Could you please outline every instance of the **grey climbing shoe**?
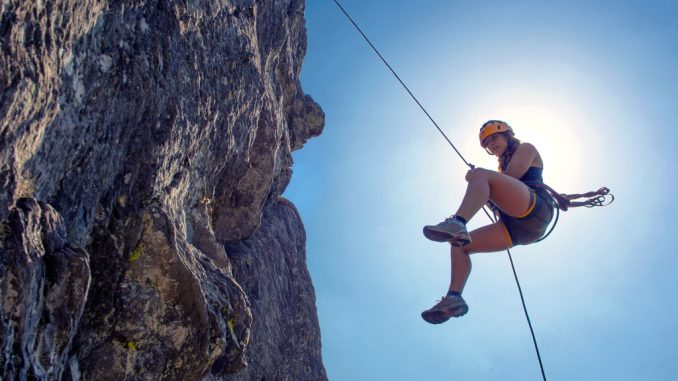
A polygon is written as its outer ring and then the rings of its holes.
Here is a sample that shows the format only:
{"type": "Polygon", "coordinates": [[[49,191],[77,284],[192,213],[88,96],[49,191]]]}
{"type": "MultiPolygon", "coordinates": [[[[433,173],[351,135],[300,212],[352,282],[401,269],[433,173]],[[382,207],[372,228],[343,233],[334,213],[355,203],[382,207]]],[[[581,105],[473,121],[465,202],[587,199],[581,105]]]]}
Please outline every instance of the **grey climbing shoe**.
{"type": "Polygon", "coordinates": [[[459,317],[465,315],[468,311],[468,306],[461,296],[445,296],[431,308],[421,313],[422,318],[427,322],[433,324],[440,324],[446,321],[451,317],[459,317]]]}
{"type": "Polygon", "coordinates": [[[440,242],[449,242],[454,246],[461,247],[469,244],[471,240],[465,225],[452,217],[448,217],[442,222],[436,225],[428,225],[423,228],[423,233],[425,237],[433,241],[440,242]]]}

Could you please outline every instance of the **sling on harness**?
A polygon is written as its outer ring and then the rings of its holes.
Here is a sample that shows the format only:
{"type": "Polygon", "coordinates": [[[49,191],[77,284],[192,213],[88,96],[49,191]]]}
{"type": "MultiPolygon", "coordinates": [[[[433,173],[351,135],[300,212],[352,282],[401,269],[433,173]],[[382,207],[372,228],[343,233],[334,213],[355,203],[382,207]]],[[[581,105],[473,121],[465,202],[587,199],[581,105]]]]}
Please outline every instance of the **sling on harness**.
{"type": "Polygon", "coordinates": [[[607,187],[603,187],[597,190],[581,194],[561,194],[559,193],[549,186],[543,183],[530,183],[528,185],[543,189],[550,194],[554,201],[554,205],[563,211],[567,211],[571,207],[579,207],[583,206],[589,208],[597,206],[606,206],[610,204],[614,201],[614,196],[607,187]],[[583,201],[572,201],[581,198],[588,198],[583,201]],[[608,195],[610,198],[609,202],[607,199],[608,195]]]}
{"type": "Polygon", "coordinates": [[[559,220],[560,211],[566,211],[572,207],[579,207],[583,206],[589,208],[597,206],[606,206],[610,204],[614,201],[614,196],[607,187],[602,187],[596,191],[587,192],[582,194],[563,194],[559,193],[549,186],[541,182],[533,182],[529,181],[524,183],[532,187],[542,189],[548,193],[552,199],[552,203],[556,208],[556,215],[553,224],[547,233],[534,243],[545,240],[553,231],[559,220]],[[581,198],[588,198],[583,201],[572,201],[581,198]]]}

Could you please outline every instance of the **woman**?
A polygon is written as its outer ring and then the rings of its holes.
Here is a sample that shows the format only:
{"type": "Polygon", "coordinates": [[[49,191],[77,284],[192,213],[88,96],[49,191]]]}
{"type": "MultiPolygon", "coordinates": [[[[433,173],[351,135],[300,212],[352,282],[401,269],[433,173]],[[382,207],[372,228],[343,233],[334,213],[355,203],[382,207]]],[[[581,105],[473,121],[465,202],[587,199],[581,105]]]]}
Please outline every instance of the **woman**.
{"type": "Polygon", "coordinates": [[[471,270],[470,254],[501,251],[519,244],[525,245],[537,241],[545,232],[553,216],[553,205],[549,193],[530,184],[542,183],[543,162],[536,148],[528,143],[522,143],[514,137],[513,129],[505,122],[491,119],[480,128],[480,144],[490,154],[497,156],[499,163],[499,172],[478,168],[471,169],[465,177],[468,184],[466,193],[458,210],[453,216],[436,225],[424,227],[424,235],[429,239],[440,242],[448,242],[452,245],[451,254],[452,265],[451,280],[447,295],[432,308],[422,313],[423,320],[433,324],[440,324],[452,317],[462,316],[468,311],[468,307],[461,294],[471,270]],[[468,233],[465,225],[487,202],[499,216],[498,222],[480,228],[468,233]]]}

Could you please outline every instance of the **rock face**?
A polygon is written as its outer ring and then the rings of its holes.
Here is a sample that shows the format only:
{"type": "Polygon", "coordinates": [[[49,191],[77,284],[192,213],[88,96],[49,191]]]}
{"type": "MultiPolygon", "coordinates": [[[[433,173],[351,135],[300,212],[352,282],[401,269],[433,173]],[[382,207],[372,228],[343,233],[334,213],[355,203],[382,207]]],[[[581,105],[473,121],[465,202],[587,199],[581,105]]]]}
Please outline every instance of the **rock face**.
{"type": "Polygon", "coordinates": [[[0,259],[0,269],[2,301],[2,333],[0,337],[3,353],[2,361],[3,379],[11,380],[27,373],[38,379],[53,379],[64,372],[65,361],[71,348],[73,334],[76,330],[85,304],[90,283],[90,272],[87,254],[84,250],[72,246],[67,241],[63,222],[56,211],[46,204],[29,199],[18,200],[16,206],[1,229],[2,255],[0,259]],[[31,367],[30,373],[26,372],[26,367],[31,367]]]}
{"type": "Polygon", "coordinates": [[[299,75],[306,47],[303,0],[74,1],[35,1],[3,0],[0,10],[0,283],[2,303],[0,327],[0,375],[1,379],[76,380],[325,380],[313,287],[305,263],[305,232],[295,207],[280,197],[291,178],[291,152],[322,131],[325,117],[317,104],[300,88],[299,75]]]}
{"type": "Polygon", "coordinates": [[[253,316],[266,316],[266,318],[255,319],[252,328],[252,337],[262,338],[251,342],[250,350],[261,355],[251,358],[247,369],[232,380],[318,380],[326,378],[322,366],[320,348],[320,334],[318,325],[308,323],[316,320],[315,297],[305,262],[305,233],[299,215],[291,203],[282,200],[276,206],[266,209],[262,226],[250,239],[230,244],[227,248],[236,279],[242,280],[241,285],[247,290],[253,316]]]}

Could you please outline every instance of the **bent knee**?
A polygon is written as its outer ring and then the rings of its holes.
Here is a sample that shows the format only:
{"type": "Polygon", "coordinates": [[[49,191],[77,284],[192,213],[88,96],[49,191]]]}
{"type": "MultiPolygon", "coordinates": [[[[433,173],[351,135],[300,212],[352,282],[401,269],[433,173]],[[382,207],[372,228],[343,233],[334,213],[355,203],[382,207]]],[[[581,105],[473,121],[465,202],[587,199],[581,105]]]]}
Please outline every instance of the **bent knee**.
{"type": "Polygon", "coordinates": [[[473,246],[474,242],[472,242],[464,246],[458,247],[460,246],[455,246],[450,243],[451,247],[451,250],[453,254],[464,254],[469,255],[473,253],[473,246]]]}
{"type": "Polygon", "coordinates": [[[488,181],[490,177],[494,174],[496,174],[496,172],[483,168],[478,168],[472,171],[471,174],[469,178],[469,182],[472,181],[488,181]]]}

